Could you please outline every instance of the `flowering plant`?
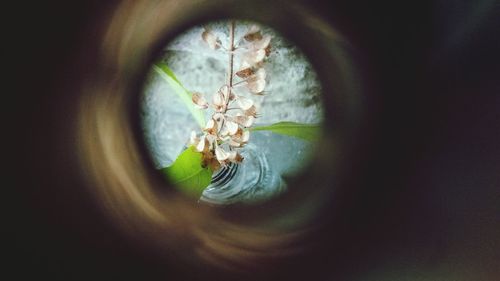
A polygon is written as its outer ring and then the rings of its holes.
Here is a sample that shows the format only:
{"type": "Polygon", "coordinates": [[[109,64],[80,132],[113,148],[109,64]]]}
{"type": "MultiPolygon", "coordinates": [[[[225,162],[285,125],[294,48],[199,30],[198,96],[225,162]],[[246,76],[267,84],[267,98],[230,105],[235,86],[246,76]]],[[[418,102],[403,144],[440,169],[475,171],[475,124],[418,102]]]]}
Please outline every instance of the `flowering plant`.
{"type": "Polygon", "coordinates": [[[213,110],[210,118],[203,129],[203,133],[200,137],[194,130],[191,134],[190,144],[194,145],[197,151],[203,153],[203,165],[208,166],[214,171],[230,163],[239,163],[244,160],[239,151],[243,147],[248,143],[250,133],[248,129],[252,126],[257,115],[257,109],[250,95],[262,95],[266,84],[266,73],[263,66],[265,58],[270,55],[270,46],[271,36],[262,34],[260,28],[256,25],[252,25],[244,36],[235,44],[234,35],[235,23],[231,22],[229,26],[229,41],[226,46],[207,28],[202,34],[202,38],[210,48],[228,53],[228,68],[226,76],[226,81],[213,96],[209,104],[202,93],[192,93],[192,100],[196,107],[203,109],[209,109],[213,110]],[[240,69],[234,73],[234,60],[240,60],[240,69]]]}
{"type": "Polygon", "coordinates": [[[281,122],[266,126],[254,126],[255,119],[260,116],[258,106],[254,101],[252,97],[265,95],[266,81],[266,73],[264,66],[271,52],[271,46],[272,36],[263,33],[259,26],[255,25],[250,26],[244,35],[237,39],[235,37],[235,21],[230,21],[229,26],[229,41],[224,43],[208,28],[204,28],[200,36],[205,45],[212,50],[226,54],[228,63],[225,82],[217,91],[210,96],[197,92],[188,91],[165,63],[158,63],[153,66],[154,70],[165,79],[184,103],[200,126],[200,131],[192,131],[189,141],[189,147],[179,155],[172,165],[162,169],[163,173],[168,177],[170,181],[182,190],[198,197],[210,183],[214,172],[230,164],[239,164],[245,161],[241,151],[249,141],[251,132],[264,130],[307,140],[315,140],[320,128],[316,125],[291,122],[281,122]],[[210,117],[205,121],[206,114],[210,117]]]}

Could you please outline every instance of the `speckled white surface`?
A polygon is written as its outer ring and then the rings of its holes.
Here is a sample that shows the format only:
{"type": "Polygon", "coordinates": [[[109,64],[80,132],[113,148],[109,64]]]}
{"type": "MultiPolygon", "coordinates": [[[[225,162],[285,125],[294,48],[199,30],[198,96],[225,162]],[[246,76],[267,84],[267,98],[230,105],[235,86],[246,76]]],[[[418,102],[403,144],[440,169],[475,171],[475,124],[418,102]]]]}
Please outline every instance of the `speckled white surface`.
{"type": "MultiPolygon", "coordinates": [[[[287,41],[270,29],[264,27],[262,33],[272,35],[272,51],[266,62],[264,67],[267,73],[266,96],[252,96],[257,106],[260,115],[255,124],[270,124],[282,121],[292,121],[304,123],[320,123],[323,117],[323,113],[320,96],[321,90],[320,84],[313,69],[301,52],[287,41]]],[[[175,160],[176,156],[180,153],[189,137],[191,131],[199,128],[182,103],[171,90],[166,82],[152,71],[145,84],[142,107],[143,126],[145,138],[157,167],[165,167],[175,160]]],[[[203,93],[208,99],[224,84],[226,70],[228,66],[228,54],[221,50],[211,50],[201,39],[202,27],[194,27],[177,38],[166,47],[162,55],[162,59],[173,71],[184,86],[191,91],[203,93]]],[[[212,23],[209,26],[215,34],[219,36],[224,45],[228,40],[228,23],[212,23]]],[[[236,26],[235,35],[236,42],[240,39],[248,28],[249,24],[238,22],[236,26]]],[[[236,56],[235,69],[239,68],[238,56],[236,56]]]]}

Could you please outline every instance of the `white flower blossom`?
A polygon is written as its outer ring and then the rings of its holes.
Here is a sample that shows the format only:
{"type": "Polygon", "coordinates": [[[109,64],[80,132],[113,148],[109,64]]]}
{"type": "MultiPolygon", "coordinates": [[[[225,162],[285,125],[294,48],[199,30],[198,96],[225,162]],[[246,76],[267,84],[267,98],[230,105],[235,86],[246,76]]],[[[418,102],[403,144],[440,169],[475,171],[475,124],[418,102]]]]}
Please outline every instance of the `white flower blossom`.
{"type": "Polygon", "coordinates": [[[221,44],[221,43],[218,37],[213,34],[210,30],[207,29],[206,28],[202,34],[202,39],[208,44],[211,49],[216,50],[220,48],[221,44]]]}
{"type": "MultiPolygon", "coordinates": [[[[193,130],[189,142],[195,149],[203,154],[203,163],[215,170],[230,163],[240,163],[244,159],[238,151],[248,143],[250,136],[250,128],[258,116],[256,105],[252,99],[240,93],[236,94],[234,88],[240,86],[246,87],[249,94],[262,94],[266,85],[266,71],[262,68],[265,58],[269,55],[270,49],[271,36],[262,34],[259,26],[253,24],[247,32],[238,42],[245,41],[244,44],[234,47],[234,42],[229,42],[227,50],[218,39],[210,30],[205,29],[201,35],[202,39],[211,49],[226,52],[231,56],[240,55],[241,67],[234,73],[227,73],[231,78],[216,92],[212,95],[210,104],[201,93],[192,93],[192,101],[196,107],[202,109],[213,110],[213,114],[203,129],[202,135],[198,136],[193,130]],[[232,81],[239,78],[239,81],[232,81]],[[238,48],[242,50],[237,52],[238,48]]],[[[234,33],[234,25],[230,31],[234,33]]],[[[234,40],[231,34],[230,40],[234,40]]],[[[231,67],[229,72],[233,72],[231,67]]]]}
{"type": "Polygon", "coordinates": [[[192,92],[192,100],[196,107],[200,109],[204,109],[208,108],[208,103],[205,99],[202,94],[194,92],[193,94],[192,92]]]}

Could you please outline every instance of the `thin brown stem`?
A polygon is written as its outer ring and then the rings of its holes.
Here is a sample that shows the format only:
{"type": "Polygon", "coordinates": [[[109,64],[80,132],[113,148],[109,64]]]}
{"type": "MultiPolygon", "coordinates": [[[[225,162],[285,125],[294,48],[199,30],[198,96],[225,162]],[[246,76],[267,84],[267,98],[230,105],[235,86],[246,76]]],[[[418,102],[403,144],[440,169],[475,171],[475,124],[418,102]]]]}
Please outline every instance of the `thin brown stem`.
{"type": "Polygon", "coordinates": [[[246,82],[247,82],[246,78],[245,80],[243,80],[233,84],[232,86],[234,87],[242,84],[246,82]]]}
{"type": "Polygon", "coordinates": [[[232,93],[233,79],[233,75],[234,51],[233,53],[234,47],[234,37],[235,23],[236,22],[232,21],[229,24],[229,63],[227,73],[227,84],[226,84],[228,88],[227,92],[227,96],[223,96],[226,103],[225,109],[224,109],[223,113],[226,113],[230,101],[231,91],[232,93]]]}
{"type": "Polygon", "coordinates": [[[232,21],[229,24],[229,63],[227,77],[227,84],[229,88],[228,94],[229,96],[233,85],[233,71],[234,55],[233,50],[234,52],[234,37],[235,23],[236,22],[232,21]]]}

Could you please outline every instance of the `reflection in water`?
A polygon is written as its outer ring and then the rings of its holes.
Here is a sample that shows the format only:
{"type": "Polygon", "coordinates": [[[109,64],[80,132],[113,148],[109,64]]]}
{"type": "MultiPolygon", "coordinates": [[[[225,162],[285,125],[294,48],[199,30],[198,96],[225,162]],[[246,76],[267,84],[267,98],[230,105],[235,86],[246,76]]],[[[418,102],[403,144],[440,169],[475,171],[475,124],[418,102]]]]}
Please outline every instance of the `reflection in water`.
{"type": "Polygon", "coordinates": [[[240,164],[232,164],[229,169],[223,169],[219,171],[214,176],[212,184],[205,189],[200,199],[201,201],[216,204],[228,204],[238,202],[259,202],[279,194],[284,191],[285,185],[280,176],[269,164],[266,156],[256,145],[250,144],[243,149],[242,156],[246,159],[240,164]]]}
{"type": "Polygon", "coordinates": [[[303,162],[308,160],[312,151],[314,144],[300,139],[267,132],[255,132],[252,136],[251,144],[247,146],[244,152],[244,157],[248,160],[239,165],[233,165],[230,169],[222,171],[218,174],[214,175],[215,182],[204,191],[203,196],[200,200],[212,203],[233,203],[238,201],[242,201],[246,203],[257,203],[276,196],[285,191],[287,183],[283,176],[291,176],[303,168],[303,162]],[[235,177],[233,180],[226,179],[235,177]]]}

